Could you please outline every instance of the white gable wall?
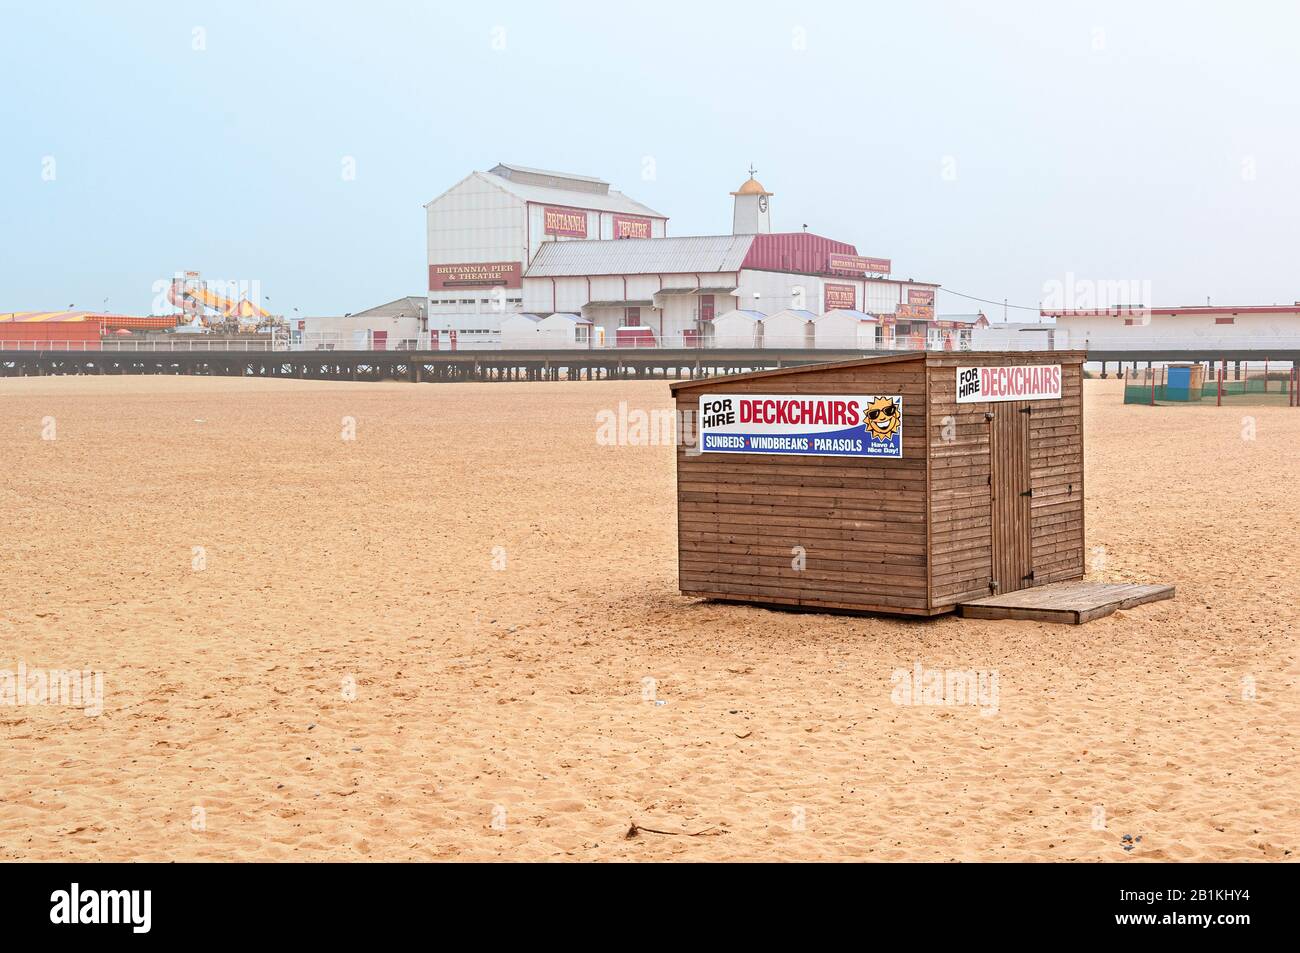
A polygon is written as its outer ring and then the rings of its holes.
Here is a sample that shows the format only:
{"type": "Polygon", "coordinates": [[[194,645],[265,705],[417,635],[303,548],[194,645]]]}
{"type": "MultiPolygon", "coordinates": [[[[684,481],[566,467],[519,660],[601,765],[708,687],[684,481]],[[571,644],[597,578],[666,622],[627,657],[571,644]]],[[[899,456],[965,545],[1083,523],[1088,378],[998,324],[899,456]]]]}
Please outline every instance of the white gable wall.
{"type": "Polygon", "coordinates": [[[428,265],[476,262],[524,261],[526,252],[524,202],[478,177],[471,176],[429,204],[426,211],[428,251],[428,265]]]}

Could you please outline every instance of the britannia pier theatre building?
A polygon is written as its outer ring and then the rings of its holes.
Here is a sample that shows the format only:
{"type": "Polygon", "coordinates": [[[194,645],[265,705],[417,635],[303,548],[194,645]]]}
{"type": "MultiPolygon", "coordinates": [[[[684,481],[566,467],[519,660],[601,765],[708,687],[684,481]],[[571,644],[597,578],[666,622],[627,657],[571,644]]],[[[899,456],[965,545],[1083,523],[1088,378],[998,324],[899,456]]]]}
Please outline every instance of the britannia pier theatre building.
{"type": "Polygon", "coordinates": [[[572,326],[577,345],[627,343],[692,346],[712,341],[715,320],[738,311],[758,320],[780,314],[788,320],[772,325],[794,339],[804,335],[788,322],[789,313],[808,315],[807,340],[766,340],[766,346],[812,346],[813,321],[827,312],[860,314],[863,321],[876,323],[880,337],[908,334],[934,319],[936,283],[894,279],[889,259],[860,256],[855,245],[806,232],[772,231],[772,194],[751,174],[734,192],[730,234],[669,237],[667,216],[592,177],[500,164],[485,172],[474,172],[426,205],[428,254],[428,330],[438,332],[457,330],[466,343],[483,334],[500,340],[502,326],[572,326]]]}

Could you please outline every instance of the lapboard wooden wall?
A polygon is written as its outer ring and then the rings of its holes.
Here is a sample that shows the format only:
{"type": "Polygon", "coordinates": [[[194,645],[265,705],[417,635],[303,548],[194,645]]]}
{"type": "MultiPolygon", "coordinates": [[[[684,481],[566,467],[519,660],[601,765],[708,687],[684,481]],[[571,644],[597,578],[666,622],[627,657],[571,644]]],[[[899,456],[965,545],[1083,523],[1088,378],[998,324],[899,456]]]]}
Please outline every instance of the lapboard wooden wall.
{"type": "Polygon", "coordinates": [[[900,396],[902,458],[877,458],[700,452],[687,440],[677,448],[679,584],[683,593],[704,597],[816,608],[928,615],[951,610],[961,600],[987,595],[995,575],[1016,572],[1029,586],[1083,575],[1081,354],[911,355],[675,384],[677,407],[691,431],[703,394],[900,396]],[[1062,365],[1061,399],[1035,402],[1030,414],[997,402],[957,403],[957,366],[1044,363],[1062,365]],[[997,493],[991,481],[996,470],[1007,479],[997,493]],[[1017,480],[1028,483],[1034,494],[1021,496],[1017,480]]]}
{"type": "Polygon", "coordinates": [[[1082,354],[1078,352],[1014,353],[938,355],[929,358],[931,607],[934,612],[950,611],[961,601],[1036,585],[1082,578],[1084,569],[1082,354]],[[957,402],[957,368],[1019,365],[1061,366],[1060,399],[957,402]]]}

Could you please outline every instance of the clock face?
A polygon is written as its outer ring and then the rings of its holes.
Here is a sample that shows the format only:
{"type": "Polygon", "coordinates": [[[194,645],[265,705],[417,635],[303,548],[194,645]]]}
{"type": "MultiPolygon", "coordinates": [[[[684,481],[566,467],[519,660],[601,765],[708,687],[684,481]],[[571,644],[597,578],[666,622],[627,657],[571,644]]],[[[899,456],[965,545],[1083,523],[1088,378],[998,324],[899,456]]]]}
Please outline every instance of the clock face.
{"type": "Polygon", "coordinates": [[[767,196],[761,194],[758,201],[759,207],[760,212],[766,212],[768,209],[768,203],[767,196]]]}

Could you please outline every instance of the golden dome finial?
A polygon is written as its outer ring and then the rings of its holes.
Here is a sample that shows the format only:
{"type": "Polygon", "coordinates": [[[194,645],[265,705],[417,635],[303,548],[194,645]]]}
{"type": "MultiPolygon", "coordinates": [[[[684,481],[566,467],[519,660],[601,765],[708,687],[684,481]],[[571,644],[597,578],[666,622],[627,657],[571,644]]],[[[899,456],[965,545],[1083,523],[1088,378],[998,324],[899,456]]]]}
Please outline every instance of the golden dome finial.
{"type": "Polygon", "coordinates": [[[749,179],[743,183],[737,191],[730,193],[734,196],[741,195],[772,195],[773,193],[768,192],[761,183],[757,181],[754,177],[757,171],[751,162],[749,170],[749,179]]]}

